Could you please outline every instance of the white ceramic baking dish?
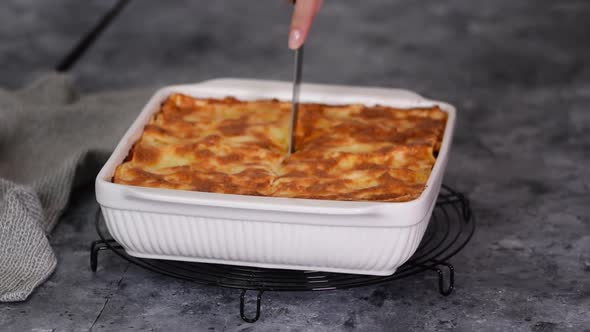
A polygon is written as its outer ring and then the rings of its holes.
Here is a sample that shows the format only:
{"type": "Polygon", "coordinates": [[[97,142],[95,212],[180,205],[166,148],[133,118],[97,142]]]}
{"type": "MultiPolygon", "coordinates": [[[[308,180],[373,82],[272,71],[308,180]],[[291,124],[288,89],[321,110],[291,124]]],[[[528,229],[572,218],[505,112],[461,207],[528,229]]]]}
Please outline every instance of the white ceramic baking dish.
{"type": "Polygon", "coordinates": [[[273,98],[290,101],[292,85],[285,82],[232,79],[218,79],[196,84],[165,87],[155,93],[126,133],[98,175],[96,181],[96,195],[110,233],[129,255],[148,258],[217,263],[272,268],[324,271],[377,275],[390,275],[414,253],[427,227],[441,184],[448,157],[455,121],[455,108],[447,103],[429,100],[409,91],[391,89],[305,84],[301,86],[301,101],[336,104],[361,103],[368,105],[380,104],[404,108],[438,105],[448,113],[448,120],[440,152],[425,189],[419,198],[404,203],[352,202],[249,196],[148,188],[115,184],[110,181],[115,169],[125,158],[153,113],[157,112],[162,101],[174,91],[197,97],[216,97],[233,96],[242,100],[273,98]]]}

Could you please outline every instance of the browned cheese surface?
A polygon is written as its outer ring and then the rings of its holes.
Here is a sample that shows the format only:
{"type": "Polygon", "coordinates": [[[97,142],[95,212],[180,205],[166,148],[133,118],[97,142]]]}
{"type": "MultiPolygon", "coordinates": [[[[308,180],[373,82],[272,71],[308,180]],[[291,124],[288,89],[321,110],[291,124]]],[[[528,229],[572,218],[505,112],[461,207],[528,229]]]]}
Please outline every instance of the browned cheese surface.
{"type": "Polygon", "coordinates": [[[448,114],[436,107],[429,108],[399,109],[383,106],[300,104],[295,142],[296,152],[289,156],[287,152],[290,112],[290,103],[274,100],[240,101],[230,97],[222,99],[201,99],[173,93],[161,106],[161,110],[153,115],[140,138],[134,145],[125,161],[117,168],[112,182],[128,185],[221,193],[335,200],[376,201],[401,202],[417,198],[424,189],[441,143],[448,114]]]}

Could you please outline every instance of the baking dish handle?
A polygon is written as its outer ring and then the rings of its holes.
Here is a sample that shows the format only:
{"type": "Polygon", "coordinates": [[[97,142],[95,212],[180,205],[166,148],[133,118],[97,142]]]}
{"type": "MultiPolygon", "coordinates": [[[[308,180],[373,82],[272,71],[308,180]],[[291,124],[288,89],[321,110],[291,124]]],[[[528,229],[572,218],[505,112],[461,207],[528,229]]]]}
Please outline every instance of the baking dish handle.
{"type": "MultiPolygon", "coordinates": [[[[372,215],[378,212],[380,205],[372,203],[363,203],[355,202],[355,206],[344,207],[330,206],[319,206],[311,204],[308,202],[303,203],[299,201],[295,204],[284,202],[257,202],[250,200],[246,201],[242,196],[231,200],[225,199],[216,199],[193,197],[188,197],[183,193],[169,192],[165,193],[151,192],[143,190],[126,189],[123,194],[129,199],[155,202],[161,202],[196,206],[207,207],[214,207],[266,211],[275,211],[308,214],[337,215],[372,215]]],[[[266,199],[280,199],[274,198],[266,197],[266,199]]]]}

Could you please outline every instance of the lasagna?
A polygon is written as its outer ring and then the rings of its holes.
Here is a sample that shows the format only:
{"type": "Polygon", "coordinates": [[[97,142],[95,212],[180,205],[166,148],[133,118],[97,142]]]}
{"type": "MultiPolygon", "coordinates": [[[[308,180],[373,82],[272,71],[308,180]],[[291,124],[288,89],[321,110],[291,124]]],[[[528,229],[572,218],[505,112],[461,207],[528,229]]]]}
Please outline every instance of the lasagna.
{"type": "Polygon", "coordinates": [[[332,200],[401,202],[417,198],[424,189],[440,147],[448,114],[437,107],[406,109],[398,109],[384,106],[300,104],[295,133],[295,153],[287,154],[291,103],[275,100],[240,101],[230,97],[219,99],[195,98],[180,94],[173,94],[167,98],[158,111],[152,117],[126,159],[115,171],[113,182],[127,185],[233,194],[332,200]]]}

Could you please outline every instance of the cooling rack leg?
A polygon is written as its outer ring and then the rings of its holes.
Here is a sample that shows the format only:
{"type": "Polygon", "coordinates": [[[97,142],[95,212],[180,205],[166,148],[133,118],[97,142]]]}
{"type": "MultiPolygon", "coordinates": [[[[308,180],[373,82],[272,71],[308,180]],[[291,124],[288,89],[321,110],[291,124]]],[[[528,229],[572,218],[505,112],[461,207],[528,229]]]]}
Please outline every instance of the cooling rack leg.
{"type": "Polygon", "coordinates": [[[96,240],[98,241],[94,241],[91,243],[90,252],[90,266],[92,271],[96,273],[97,267],[98,251],[107,248],[102,240],[96,240]]]}
{"type": "Polygon", "coordinates": [[[110,249],[109,244],[114,248],[118,249],[121,248],[114,240],[110,239],[106,241],[110,244],[105,243],[105,241],[101,240],[94,241],[91,243],[90,252],[90,266],[92,271],[95,272],[97,271],[97,267],[98,253],[100,251],[110,249]]]}
{"type": "Polygon", "coordinates": [[[460,195],[461,201],[461,205],[463,216],[467,221],[471,221],[472,217],[472,212],[469,199],[467,198],[462,194],[460,195]]]}
{"type": "Polygon", "coordinates": [[[261,311],[261,302],[263,291],[261,290],[258,291],[256,303],[256,313],[254,318],[248,318],[245,314],[245,295],[247,291],[247,290],[243,289],[241,293],[240,298],[240,315],[243,321],[250,323],[254,323],[255,322],[259,319],[261,311]]]}
{"type": "Polygon", "coordinates": [[[434,268],[438,275],[438,281],[439,291],[441,295],[446,296],[450,295],[453,292],[454,288],[454,267],[449,263],[444,262],[440,262],[436,268],[434,268]],[[442,270],[438,266],[446,266],[449,272],[449,280],[448,285],[445,289],[445,284],[444,280],[445,276],[442,270]]]}

